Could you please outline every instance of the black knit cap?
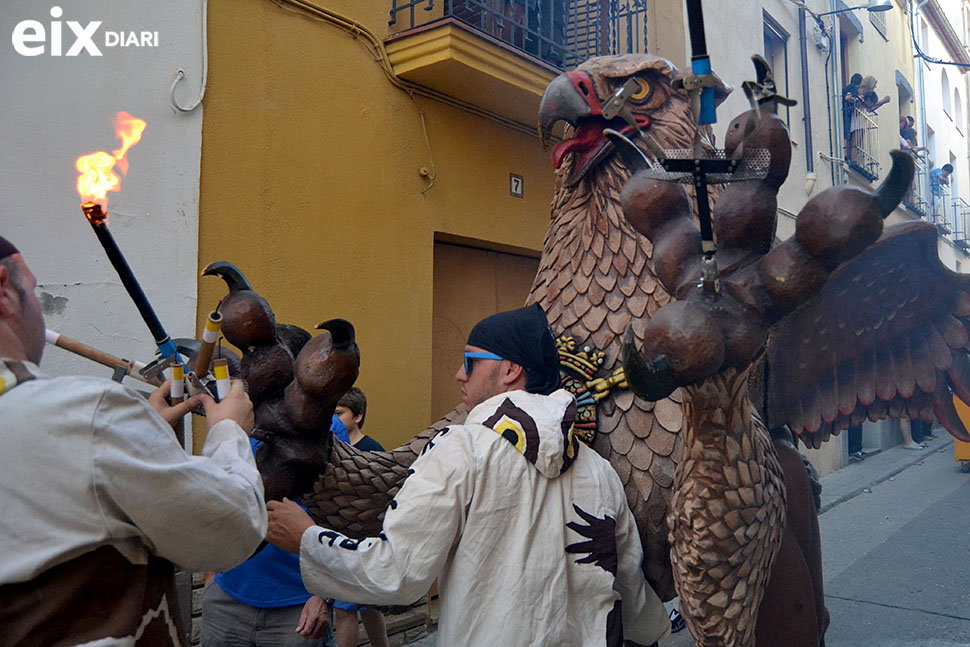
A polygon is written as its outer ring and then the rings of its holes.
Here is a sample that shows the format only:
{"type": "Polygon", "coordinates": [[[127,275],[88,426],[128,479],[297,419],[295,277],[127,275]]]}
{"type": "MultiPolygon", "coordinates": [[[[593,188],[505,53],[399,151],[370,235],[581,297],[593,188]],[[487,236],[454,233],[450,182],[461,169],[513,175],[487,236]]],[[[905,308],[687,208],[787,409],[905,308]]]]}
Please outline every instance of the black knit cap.
{"type": "Polygon", "coordinates": [[[14,245],[0,235],[0,260],[12,255],[20,252],[14,245]]]}
{"type": "Polygon", "coordinates": [[[492,315],[479,322],[469,334],[467,344],[481,348],[520,365],[526,370],[528,377],[526,388],[528,392],[548,395],[558,389],[560,384],[559,358],[552,333],[543,310],[538,304],[492,315]]]}

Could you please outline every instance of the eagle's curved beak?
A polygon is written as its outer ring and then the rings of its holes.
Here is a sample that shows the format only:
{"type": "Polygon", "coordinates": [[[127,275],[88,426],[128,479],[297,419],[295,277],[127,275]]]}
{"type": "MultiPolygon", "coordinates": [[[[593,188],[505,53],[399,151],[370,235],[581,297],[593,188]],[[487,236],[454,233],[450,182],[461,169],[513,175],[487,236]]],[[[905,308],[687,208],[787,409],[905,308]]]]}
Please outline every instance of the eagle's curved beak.
{"type": "Polygon", "coordinates": [[[569,187],[574,186],[614,151],[613,144],[607,140],[603,132],[611,123],[612,119],[606,119],[592,80],[588,74],[579,70],[572,70],[561,75],[552,81],[545,91],[540,106],[539,119],[540,123],[539,134],[544,146],[548,143],[554,126],[560,121],[565,121],[575,128],[571,135],[553,147],[551,155],[554,168],[559,169],[565,161],[567,156],[572,155],[572,162],[565,184],[569,187]]]}
{"type": "Polygon", "coordinates": [[[565,121],[575,127],[581,119],[597,113],[602,114],[598,100],[593,92],[593,82],[586,73],[575,70],[556,77],[545,90],[539,108],[539,133],[544,149],[548,148],[554,126],[560,121],[565,121]]]}

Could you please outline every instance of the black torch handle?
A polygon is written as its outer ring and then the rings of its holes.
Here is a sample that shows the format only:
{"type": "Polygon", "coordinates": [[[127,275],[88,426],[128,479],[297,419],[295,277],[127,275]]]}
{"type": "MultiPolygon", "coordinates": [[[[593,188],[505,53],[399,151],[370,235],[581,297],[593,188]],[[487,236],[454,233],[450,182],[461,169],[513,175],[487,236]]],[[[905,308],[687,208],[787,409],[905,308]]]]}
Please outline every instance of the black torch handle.
{"type": "MultiPolygon", "coordinates": [[[[690,39],[692,52],[691,65],[693,75],[703,77],[710,75],[712,71],[706,43],[701,0],[687,0],[687,7],[690,39]]],[[[704,125],[716,123],[716,107],[713,87],[705,86],[700,93],[699,112],[696,116],[698,125],[704,125]]]]}
{"type": "Polygon", "coordinates": [[[692,59],[707,58],[708,56],[705,34],[701,0],[687,0],[686,4],[687,6],[689,35],[692,53],[692,59]]]}
{"type": "Polygon", "coordinates": [[[85,210],[86,215],[98,239],[126,289],[154,338],[156,344],[165,356],[171,354],[165,352],[167,347],[172,345],[168,335],[162,325],[130,267],[107,226],[106,219],[99,204],[97,210],[92,214],[85,210]]]}

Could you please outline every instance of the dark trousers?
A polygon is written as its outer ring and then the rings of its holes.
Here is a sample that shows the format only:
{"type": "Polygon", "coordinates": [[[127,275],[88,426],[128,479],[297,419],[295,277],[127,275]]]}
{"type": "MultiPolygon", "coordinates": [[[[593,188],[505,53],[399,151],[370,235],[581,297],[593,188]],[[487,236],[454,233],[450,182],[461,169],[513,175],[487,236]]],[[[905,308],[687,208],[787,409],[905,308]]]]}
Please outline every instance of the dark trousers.
{"type": "Polygon", "coordinates": [[[861,425],[849,427],[847,432],[848,444],[848,450],[849,454],[853,454],[862,450],[862,429],[861,425]]]}
{"type": "Polygon", "coordinates": [[[931,425],[923,420],[917,419],[911,419],[911,434],[914,442],[920,443],[927,438],[930,432],[931,425]]]}

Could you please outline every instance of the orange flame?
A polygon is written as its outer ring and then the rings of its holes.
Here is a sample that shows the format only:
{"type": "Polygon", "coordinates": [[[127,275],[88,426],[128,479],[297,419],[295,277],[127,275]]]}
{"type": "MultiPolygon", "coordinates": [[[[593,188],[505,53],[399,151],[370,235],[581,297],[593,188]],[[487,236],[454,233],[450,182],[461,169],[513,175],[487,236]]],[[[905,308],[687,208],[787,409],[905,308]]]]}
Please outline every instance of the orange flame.
{"type": "Polygon", "coordinates": [[[101,151],[79,157],[76,161],[76,168],[81,175],[78,177],[77,188],[83,202],[97,202],[106,207],[107,201],[107,191],[120,191],[120,177],[113,171],[116,165],[124,176],[128,169],[127,151],[139,141],[147,124],[144,120],[138,119],[123,111],[117,114],[113,121],[118,138],[122,141],[121,147],[109,153],[101,151]]]}

